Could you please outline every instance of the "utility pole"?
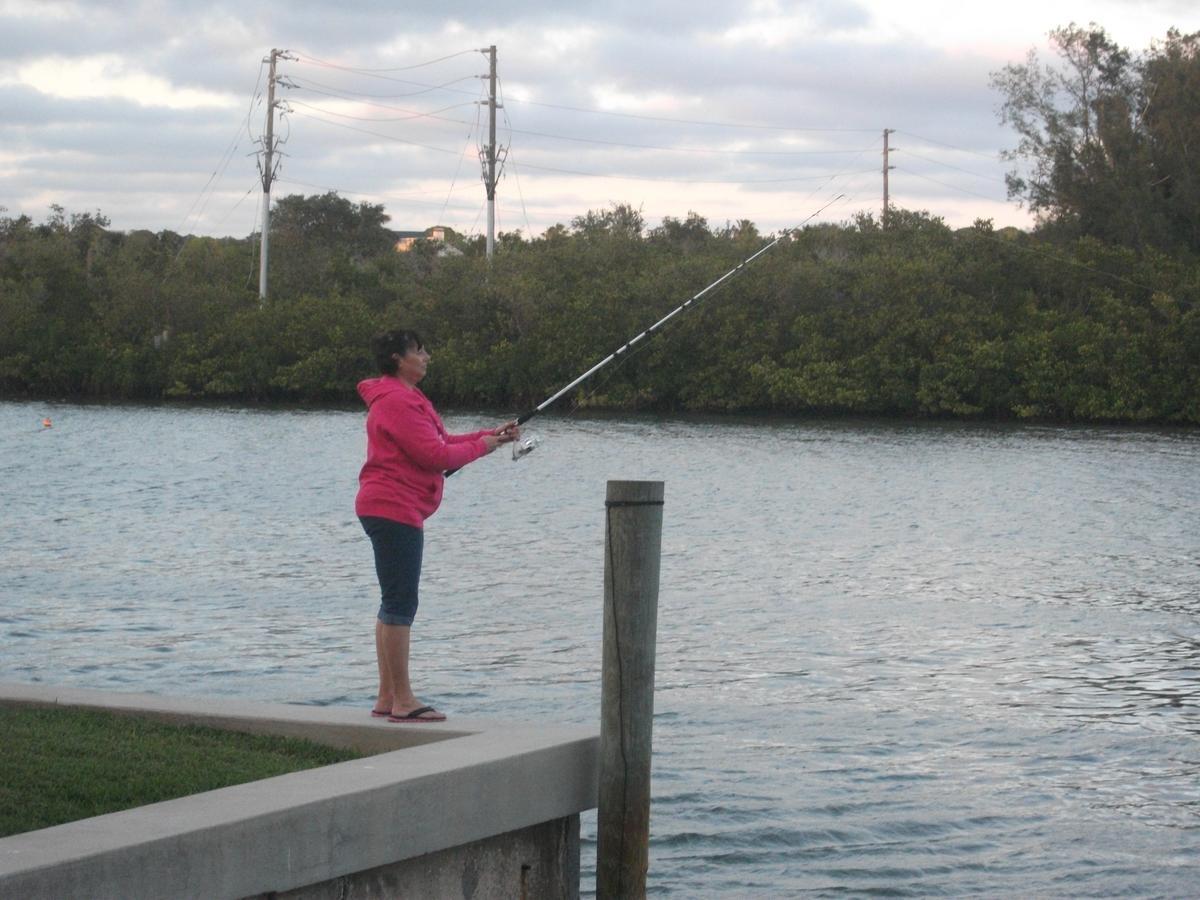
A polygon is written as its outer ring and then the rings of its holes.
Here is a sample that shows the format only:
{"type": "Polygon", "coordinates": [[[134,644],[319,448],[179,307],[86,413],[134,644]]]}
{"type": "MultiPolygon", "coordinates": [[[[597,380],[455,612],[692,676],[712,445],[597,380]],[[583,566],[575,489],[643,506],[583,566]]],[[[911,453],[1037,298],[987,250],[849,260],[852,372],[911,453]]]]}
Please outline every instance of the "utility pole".
{"type": "Polygon", "coordinates": [[[276,65],[278,57],[289,58],[284,50],[272,49],[269,58],[268,97],[266,115],[266,127],[264,143],[264,156],[261,171],[263,191],[262,208],[259,290],[260,304],[265,303],[267,296],[267,283],[270,207],[270,197],[271,185],[275,177],[274,158],[274,137],[273,122],[275,109],[276,65]]]}
{"type": "Polygon", "coordinates": [[[481,52],[488,54],[490,62],[489,79],[489,143],[485,149],[484,176],[487,199],[487,222],[486,255],[490,261],[494,252],[495,224],[495,200],[497,149],[496,140],[496,111],[498,107],[496,99],[496,46],[492,45],[481,52]]]}
{"type": "Polygon", "coordinates": [[[890,203],[889,198],[889,171],[895,167],[889,164],[889,135],[895,131],[886,127],[883,131],[883,149],[882,153],[883,161],[882,171],[883,179],[883,200],[881,224],[884,229],[888,227],[890,203]]]}

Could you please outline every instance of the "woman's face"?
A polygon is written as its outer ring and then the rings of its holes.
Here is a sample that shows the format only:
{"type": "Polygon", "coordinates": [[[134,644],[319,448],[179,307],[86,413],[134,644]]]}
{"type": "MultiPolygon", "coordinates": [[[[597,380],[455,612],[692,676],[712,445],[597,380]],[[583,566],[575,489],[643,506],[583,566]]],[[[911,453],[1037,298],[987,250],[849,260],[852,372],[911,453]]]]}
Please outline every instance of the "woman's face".
{"type": "Polygon", "coordinates": [[[431,358],[426,349],[410,346],[407,352],[402,356],[397,355],[397,369],[396,376],[410,384],[415,385],[425,377],[427,366],[431,358]]]}

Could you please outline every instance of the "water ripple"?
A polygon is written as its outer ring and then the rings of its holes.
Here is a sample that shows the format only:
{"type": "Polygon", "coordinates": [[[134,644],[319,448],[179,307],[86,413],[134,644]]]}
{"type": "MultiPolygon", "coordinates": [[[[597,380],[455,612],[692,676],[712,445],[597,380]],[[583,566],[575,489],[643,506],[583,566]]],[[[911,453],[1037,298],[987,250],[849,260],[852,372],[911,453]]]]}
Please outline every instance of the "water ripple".
{"type": "MultiPolygon", "coordinates": [[[[593,724],[598,720],[602,590],[603,482],[610,477],[667,481],[658,629],[650,893],[671,896],[1188,896],[1200,881],[1200,629],[1200,433],[1183,431],[936,424],[724,421],[545,417],[543,450],[526,462],[486,459],[448,481],[444,508],[430,523],[413,666],[422,692],[452,714],[593,724]]],[[[0,679],[367,708],[376,676],[370,632],[376,599],[369,550],[350,506],[363,446],[360,413],[55,405],[53,433],[33,434],[43,405],[0,402],[0,470],[6,475],[0,550],[0,679]]],[[[595,814],[583,817],[585,893],[594,874],[595,814]]],[[[464,431],[479,418],[448,417],[464,431]]]]}

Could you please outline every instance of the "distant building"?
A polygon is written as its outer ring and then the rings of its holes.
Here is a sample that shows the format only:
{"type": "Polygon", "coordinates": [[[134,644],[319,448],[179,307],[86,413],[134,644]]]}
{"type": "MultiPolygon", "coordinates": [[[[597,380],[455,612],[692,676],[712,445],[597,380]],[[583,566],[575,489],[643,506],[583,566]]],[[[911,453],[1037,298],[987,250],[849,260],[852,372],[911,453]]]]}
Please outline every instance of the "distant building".
{"type": "Polygon", "coordinates": [[[446,228],[442,226],[434,226],[423,231],[395,231],[396,241],[394,247],[397,252],[409,252],[418,241],[426,240],[441,245],[438,249],[438,255],[461,255],[461,251],[447,242],[446,228]]]}
{"type": "Polygon", "coordinates": [[[423,240],[427,234],[423,231],[393,231],[396,238],[394,246],[395,252],[408,252],[418,240],[423,240]]]}

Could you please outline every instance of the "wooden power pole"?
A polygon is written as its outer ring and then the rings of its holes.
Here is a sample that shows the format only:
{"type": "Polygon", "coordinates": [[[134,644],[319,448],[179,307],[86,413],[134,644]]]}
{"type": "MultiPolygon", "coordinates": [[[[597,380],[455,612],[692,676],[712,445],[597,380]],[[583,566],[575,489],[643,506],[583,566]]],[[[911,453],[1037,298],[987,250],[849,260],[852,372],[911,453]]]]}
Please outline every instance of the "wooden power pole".
{"type": "Polygon", "coordinates": [[[884,128],[883,133],[883,149],[882,153],[883,161],[882,169],[883,181],[883,198],[881,224],[885,229],[888,225],[890,204],[889,197],[889,171],[895,167],[889,164],[889,136],[895,130],[884,128]]]}
{"type": "Polygon", "coordinates": [[[496,111],[498,107],[496,96],[496,83],[497,47],[493,45],[482,51],[489,55],[489,91],[488,96],[489,118],[489,142],[485,149],[484,178],[487,200],[487,221],[486,256],[490,260],[494,252],[495,226],[495,202],[497,153],[496,134],[496,111]]]}
{"type": "Polygon", "coordinates": [[[271,185],[275,177],[273,120],[276,103],[275,96],[275,89],[277,81],[276,64],[280,57],[288,58],[285,51],[272,49],[269,56],[268,97],[267,103],[265,136],[263,146],[263,162],[261,170],[263,192],[262,203],[261,240],[259,282],[259,291],[260,303],[265,303],[267,296],[267,281],[269,238],[270,200],[271,185]]]}

